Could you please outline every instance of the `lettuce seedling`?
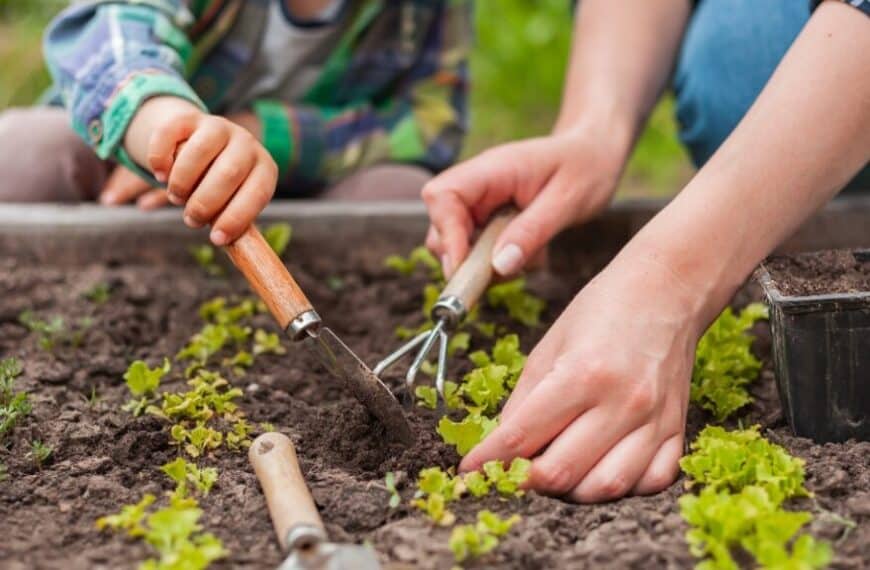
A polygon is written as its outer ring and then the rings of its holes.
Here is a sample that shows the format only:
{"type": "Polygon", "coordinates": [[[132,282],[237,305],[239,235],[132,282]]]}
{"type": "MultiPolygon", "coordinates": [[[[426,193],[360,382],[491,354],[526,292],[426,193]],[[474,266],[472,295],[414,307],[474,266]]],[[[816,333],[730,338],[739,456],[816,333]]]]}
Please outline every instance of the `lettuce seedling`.
{"type": "Polygon", "coordinates": [[[228,447],[232,450],[236,451],[250,447],[251,443],[250,434],[255,430],[253,426],[243,419],[239,419],[233,423],[232,430],[226,434],[225,439],[228,447]]]}
{"type": "Polygon", "coordinates": [[[125,531],[128,536],[135,537],[144,536],[146,529],[143,524],[147,510],[155,502],[155,496],[147,493],[136,505],[125,505],[118,514],[101,517],[96,521],[96,526],[98,530],[108,529],[116,531],[121,530],[125,531]]]}
{"type": "Polygon", "coordinates": [[[540,325],[540,316],[546,307],[546,301],[526,291],[526,280],[522,277],[514,280],[492,286],[487,291],[487,301],[493,308],[505,307],[511,318],[529,327],[534,327],[540,325]]]}
{"type": "Polygon", "coordinates": [[[211,467],[199,468],[193,463],[186,462],[182,457],[178,457],[173,461],[162,466],[160,469],[176,483],[176,488],[174,494],[181,498],[187,497],[187,483],[193,484],[197,491],[203,495],[207,495],[217,480],[218,476],[218,472],[216,468],[211,467]]]}
{"type": "Polygon", "coordinates": [[[437,431],[446,443],[455,446],[458,454],[464,456],[476,445],[486,437],[498,424],[498,420],[481,415],[481,409],[470,409],[469,414],[461,421],[455,422],[446,416],[442,417],[437,426],[437,431]]]}
{"type": "Polygon", "coordinates": [[[44,464],[52,454],[53,448],[44,444],[41,440],[33,440],[30,447],[30,451],[27,455],[35,464],[40,471],[44,464]]]}
{"type": "Polygon", "coordinates": [[[292,236],[292,227],[287,223],[277,223],[266,227],[263,231],[263,236],[273,251],[280,257],[284,254],[292,236]]]}
{"type": "Polygon", "coordinates": [[[474,471],[464,475],[463,478],[466,488],[474,497],[479,498],[485,496],[490,492],[491,484],[490,482],[484,474],[478,471],[474,471]]]}
{"type": "Polygon", "coordinates": [[[778,502],[770,497],[764,487],[750,485],[735,493],[710,487],[705,488],[698,496],[686,495],[680,499],[681,514],[691,527],[686,536],[692,554],[697,557],[711,559],[702,567],[737,569],[738,565],[731,555],[731,550],[739,546],[750,553],[763,568],[797,568],[808,569],[825,567],[831,558],[830,546],[825,543],[818,543],[808,536],[799,537],[790,550],[788,546],[796,534],[811,518],[811,513],[787,511],[780,508],[778,502]]]}
{"type": "Polygon", "coordinates": [[[211,245],[205,244],[197,246],[191,246],[188,250],[196,263],[210,276],[215,277],[219,277],[225,274],[224,268],[216,261],[215,250],[211,245]]]}
{"type": "Polygon", "coordinates": [[[508,376],[508,370],[506,366],[491,364],[480,368],[474,369],[465,376],[461,386],[462,394],[473,403],[475,407],[479,407],[486,413],[491,415],[495,413],[502,401],[508,394],[506,383],[508,376]]]}
{"type": "Polygon", "coordinates": [[[721,422],[751,401],[751,397],[745,386],[756,379],[761,368],[761,362],[752,354],[751,347],[754,337],[747,332],[757,320],[767,318],[767,308],[758,302],[747,306],[737,317],[730,308],[726,308],[700,339],[697,347],[690,392],[691,401],[712,413],[716,420],[721,422]]]}
{"type": "Polygon", "coordinates": [[[490,484],[494,486],[499,493],[504,496],[522,496],[523,492],[519,487],[529,479],[532,464],[530,460],[523,458],[514,458],[509,467],[506,471],[501,460],[494,460],[487,462],[483,465],[483,470],[490,484]]]}
{"type": "Polygon", "coordinates": [[[476,525],[460,525],[454,528],[449,539],[449,545],[457,562],[462,562],[467,559],[479,557],[490,552],[496,548],[499,542],[498,538],[508,533],[513,526],[521,520],[518,514],[513,515],[507,519],[502,519],[487,509],[478,513],[476,525]]]}
{"type": "Polygon", "coordinates": [[[23,369],[20,361],[13,357],[0,360],[0,440],[7,433],[11,431],[18,422],[31,412],[31,405],[26,392],[14,392],[15,379],[22,373],[23,369]]]}
{"type": "Polygon", "coordinates": [[[277,333],[269,333],[261,329],[257,329],[254,334],[254,345],[252,351],[255,356],[263,354],[276,354],[280,355],[286,353],[286,349],[281,344],[280,339],[277,333]]]}
{"type": "Polygon", "coordinates": [[[162,366],[150,369],[144,361],[140,360],[132,362],[123,376],[129,390],[133,397],[123,408],[126,411],[130,411],[136,416],[140,415],[153,401],[163,377],[170,372],[171,368],[169,360],[165,358],[162,366]]]}
{"type": "Polygon", "coordinates": [[[465,490],[463,479],[454,475],[450,472],[445,472],[437,467],[420,470],[417,485],[418,489],[411,505],[421,510],[434,522],[442,526],[450,526],[455,520],[455,516],[446,509],[446,504],[461,497],[465,490]]]}
{"type": "Polygon", "coordinates": [[[736,492],[747,486],[758,486],[764,489],[777,505],[787,498],[810,495],[804,485],[804,463],[801,459],[790,456],[783,448],[766,440],[760,435],[758,425],[744,430],[727,431],[719,426],[706,426],[691,445],[692,453],[681,459],[680,466],[692,479],[691,485],[701,485],[715,489],[736,492]]]}
{"type": "Polygon", "coordinates": [[[63,318],[59,316],[52,317],[50,321],[46,321],[39,319],[31,310],[26,310],[19,315],[19,322],[32,332],[38,335],[38,343],[41,348],[48,352],[53,351],[57,344],[63,341],[66,337],[67,332],[65,323],[63,318]]]}
{"type": "Polygon", "coordinates": [[[528,358],[520,349],[519,337],[515,334],[510,334],[498,339],[495,343],[492,350],[492,356],[481,350],[470,353],[469,358],[475,366],[479,368],[494,364],[506,366],[508,374],[505,380],[507,387],[512,390],[515,386],[528,358]]]}
{"type": "Polygon", "coordinates": [[[212,562],[228,555],[220,540],[210,533],[203,533],[198,523],[203,511],[195,506],[182,506],[170,505],[151,514],[147,519],[147,530],[144,536],[145,541],[155,548],[160,555],[160,560],[148,560],[140,566],[140,570],[167,570],[171,569],[202,570],[212,562]]]}
{"type": "Polygon", "coordinates": [[[390,471],[385,474],[385,487],[390,494],[390,498],[388,504],[391,509],[398,508],[401,502],[401,496],[396,487],[396,477],[394,472],[390,471]]]}
{"type": "Polygon", "coordinates": [[[390,255],[384,262],[386,266],[400,273],[401,275],[408,276],[412,275],[418,267],[424,267],[428,269],[430,278],[439,282],[443,280],[443,274],[441,266],[438,261],[426,247],[422,246],[418,246],[410,252],[406,259],[398,255],[390,255]]]}
{"type": "Polygon", "coordinates": [[[223,434],[220,432],[207,426],[203,423],[198,423],[194,428],[189,430],[181,424],[174,424],[170,430],[170,434],[172,442],[177,445],[182,446],[184,450],[190,457],[197,458],[203,455],[207,452],[218,448],[223,441],[223,434]]]}
{"type": "Polygon", "coordinates": [[[101,305],[107,302],[110,296],[111,291],[109,285],[106,283],[97,283],[82,293],[82,296],[86,299],[97,305],[101,305]]]}

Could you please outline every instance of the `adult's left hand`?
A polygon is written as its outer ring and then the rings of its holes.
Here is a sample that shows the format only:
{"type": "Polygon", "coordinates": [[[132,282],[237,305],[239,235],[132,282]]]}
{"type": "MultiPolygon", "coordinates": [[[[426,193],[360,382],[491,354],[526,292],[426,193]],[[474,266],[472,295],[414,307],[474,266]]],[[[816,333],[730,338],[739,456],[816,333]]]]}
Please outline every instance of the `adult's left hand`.
{"type": "Polygon", "coordinates": [[[693,309],[697,304],[676,275],[657,261],[618,258],[580,292],[532,352],[517,386],[504,408],[499,426],[463,459],[460,470],[478,470],[484,462],[494,459],[508,461],[515,457],[533,458],[529,488],[581,502],[607,501],[629,494],[647,494],[660,491],[675,481],[684,440],[685,422],[694,351],[703,327],[693,309]]]}

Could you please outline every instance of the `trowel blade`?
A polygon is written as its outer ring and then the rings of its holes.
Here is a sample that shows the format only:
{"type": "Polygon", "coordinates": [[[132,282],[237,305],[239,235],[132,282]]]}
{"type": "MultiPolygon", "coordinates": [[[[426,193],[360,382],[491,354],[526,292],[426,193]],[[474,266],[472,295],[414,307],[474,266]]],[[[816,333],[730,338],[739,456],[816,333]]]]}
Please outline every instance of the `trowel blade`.
{"type": "Polygon", "coordinates": [[[345,544],[323,543],[312,552],[293,551],[276,570],[381,570],[381,566],[378,561],[375,552],[367,546],[352,544],[345,544]]]}
{"type": "Polygon", "coordinates": [[[331,373],[344,381],[348,390],[376,417],[384,424],[390,437],[406,445],[414,444],[415,437],[401,405],[386,385],[327,327],[321,327],[316,331],[311,331],[308,336],[299,341],[314,352],[331,373]]]}

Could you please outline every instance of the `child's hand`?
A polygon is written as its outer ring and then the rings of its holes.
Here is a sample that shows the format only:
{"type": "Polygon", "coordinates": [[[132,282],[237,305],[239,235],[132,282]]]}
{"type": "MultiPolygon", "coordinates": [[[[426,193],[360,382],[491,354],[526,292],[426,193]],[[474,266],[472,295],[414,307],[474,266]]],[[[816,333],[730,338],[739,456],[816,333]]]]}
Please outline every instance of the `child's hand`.
{"type": "Polygon", "coordinates": [[[177,205],[185,204],[184,221],[190,227],[212,226],[210,238],[215,245],[221,246],[232,242],[247,229],[272,198],[277,181],[278,169],[268,152],[249,131],[225,118],[204,113],[193,105],[179,98],[159,97],[147,101],[138,112],[124,141],[129,151],[137,150],[160,182],[167,182],[168,200],[177,205]],[[141,152],[147,131],[146,152],[141,152]]]}
{"type": "Polygon", "coordinates": [[[123,166],[117,166],[111,174],[101,192],[99,200],[102,204],[111,206],[125,204],[135,200],[140,209],[147,210],[152,210],[168,205],[168,199],[165,191],[160,188],[154,188],[147,182],[123,166]]]}

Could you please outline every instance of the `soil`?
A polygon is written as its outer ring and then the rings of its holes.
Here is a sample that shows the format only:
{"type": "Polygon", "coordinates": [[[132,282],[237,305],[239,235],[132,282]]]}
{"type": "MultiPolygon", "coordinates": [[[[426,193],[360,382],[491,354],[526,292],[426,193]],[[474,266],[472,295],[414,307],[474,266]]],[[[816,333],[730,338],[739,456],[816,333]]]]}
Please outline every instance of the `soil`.
{"type": "MultiPolygon", "coordinates": [[[[75,569],[134,568],[150,553],[145,545],[95,528],[93,521],[151,493],[159,496],[172,488],[158,467],[177,456],[164,422],[149,416],[135,418],[120,409],[129,396],[121,378],[129,362],[140,357],[153,365],[174,354],[202,326],[196,308],[218,294],[236,298],[249,295],[246,284],[233,273],[222,279],[207,278],[199,267],[124,263],[94,264],[70,271],[8,258],[0,260],[0,356],[18,356],[26,367],[16,385],[30,394],[34,410],[0,446],[0,461],[9,471],[0,488],[0,569],[75,569]],[[36,337],[16,322],[25,308],[42,315],[62,314],[69,323],[88,316],[94,320],[78,348],[62,346],[49,353],[39,348],[36,337]],[[39,439],[54,449],[41,470],[27,456],[30,442],[39,439]],[[112,292],[106,304],[96,305],[81,296],[96,283],[109,283],[112,292]]],[[[420,441],[409,450],[390,443],[360,405],[346,395],[313,358],[290,347],[287,356],[262,356],[243,378],[228,377],[245,392],[239,404],[253,423],[270,422],[295,441],[303,470],[333,540],[371,542],[384,563],[395,568],[450,568],[447,529],[433,528],[422,515],[405,506],[412,493],[410,482],[421,467],[456,465],[459,457],[434,434],[435,414],[421,409],[411,416],[420,441]],[[390,511],[383,477],[387,471],[397,472],[404,505],[390,511]]],[[[453,508],[460,521],[470,521],[481,508],[522,515],[522,521],[493,552],[468,567],[533,568],[685,568],[693,566],[677,504],[685,481],[679,480],[663,493],[598,505],[577,505],[532,493],[510,503],[496,498],[458,501],[453,508]]],[[[870,567],[870,442],[817,445],[791,435],[782,418],[769,362],[770,342],[766,325],[760,324],[755,348],[767,365],[753,389],[756,399],[744,416],[744,423],[760,423],[766,436],[806,460],[807,485],[816,495],[794,506],[831,513],[815,517],[810,531],[835,543],[835,568],[870,567]],[[857,525],[848,532],[836,517],[850,518],[857,525]]],[[[291,268],[326,322],[370,364],[396,346],[393,330],[398,324],[419,325],[423,276],[401,278],[381,266],[387,251],[372,251],[356,261],[316,259],[291,268]]],[[[219,468],[220,478],[211,493],[201,500],[204,527],[217,535],[232,554],[214,568],[275,568],[281,557],[259,486],[245,455],[223,449],[203,463],[219,468]]],[[[590,255],[571,278],[541,272],[530,277],[530,288],[550,302],[544,321],[550,324],[570,299],[577,283],[587,279],[607,261],[590,255]]],[[[547,329],[514,326],[527,352],[547,329]]],[[[689,410],[690,438],[710,419],[697,410],[689,410]]],[[[760,295],[755,288],[743,290],[734,301],[739,306],[760,295]]],[[[452,359],[451,376],[460,376],[468,365],[459,357],[452,359]]],[[[171,390],[183,386],[177,364],[166,387],[171,390]]],[[[258,315],[253,324],[275,330],[268,315],[258,315]]],[[[487,312],[484,317],[506,324],[505,318],[487,312]]],[[[397,384],[398,371],[386,379],[397,384]]]]}
{"type": "Polygon", "coordinates": [[[870,252],[864,251],[855,252],[848,250],[831,250],[774,257],[764,263],[775,285],[782,294],[793,296],[804,296],[843,293],[870,293],[870,252]]]}

